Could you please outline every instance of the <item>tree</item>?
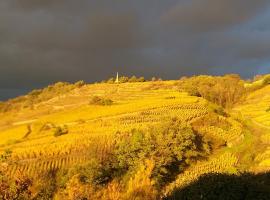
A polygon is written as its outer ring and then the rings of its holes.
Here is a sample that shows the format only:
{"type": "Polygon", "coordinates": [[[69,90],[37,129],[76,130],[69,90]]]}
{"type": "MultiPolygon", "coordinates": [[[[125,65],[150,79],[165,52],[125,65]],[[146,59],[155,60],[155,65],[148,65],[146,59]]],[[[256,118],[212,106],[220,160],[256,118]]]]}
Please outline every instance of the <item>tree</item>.
{"type": "MultiPolygon", "coordinates": [[[[203,146],[202,141],[198,142],[197,135],[193,131],[191,127],[183,123],[177,119],[170,120],[170,122],[149,128],[146,132],[140,130],[134,129],[129,133],[123,134],[117,141],[115,153],[117,159],[119,163],[119,167],[126,170],[135,168],[147,158],[152,158],[155,162],[155,167],[154,172],[155,176],[161,179],[161,184],[169,179],[171,174],[179,169],[179,166],[185,166],[189,160],[204,154],[204,149],[200,149],[199,146],[203,146]]],[[[208,146],[205,143],[205,148],[208,146]]]]}
{"type": "Polygon", "coordinates": [[[60,137],[58,136],[64,135],[68,133],[68,128],[66,125],[62,127],[56,127],[54,132],[54,136],[56,137],[60,137]]]}
{"type": "Polygon", "coordinates": [[[140,77],[139,79],[138,77],[138,82],[145,82],[145,78],[144,77],[140,77]]]}
{"type": "Polygon", "coordinates": [[[79,88],[85,85],[85,82],[83,80],[79,80],[81,81],[77,81],[74,85],[76,85],[74,86],[79,88]]]}
{"type": "Polygon", "coordinates": [[[180,90],[185,91],[189,93],[189,95],[195,96],[202,97],[225,108],[230,108],[244,96],[246,92],[244,85],[244,82],[240,79],[239,75],[230,74],[223,77],[203,76],[197,76],[186,79],[179,80],[179,86],[180,90]]]}
{"type": "Polygon", "coordinates": [[[123,76],[119,78],[119,83],[125,83],[129,81],[129,78],[125,76],[123,76]]]}
{"type": "Polygon", "coordinates": [[[157,78],[156,77],[152,77],[151,80],[151,81],[155,82],[153,81],[157,81],[157,78]]]}
{"type": "Polygon", "coordinates": [[[90,104],[95,105],[101,105],[105,106],[112,105],[113,103],[113,101],[111,99],[107,98],[100,97],[96,96],[95,96],[90,100],[90,104]]]}
{"type": "Polygon", "coordinates": [[[116,81],[115,80],[112,76],[112,78],[108,79],[107,83],[112,84],[116,81]]]}
{"type": "Polygon", "coordinates": [[[137,77],[135,76],[131,76],[133,77],[129,78],[129,82],[137,82],[137,77]]]}
{"type": "Polygon", "coordinates": [[[263,80],[263,85],[266,86],[264,85],[269,85],[270,83],[270,75],[269,75],[265,76],[265,78],[263,80]]]}

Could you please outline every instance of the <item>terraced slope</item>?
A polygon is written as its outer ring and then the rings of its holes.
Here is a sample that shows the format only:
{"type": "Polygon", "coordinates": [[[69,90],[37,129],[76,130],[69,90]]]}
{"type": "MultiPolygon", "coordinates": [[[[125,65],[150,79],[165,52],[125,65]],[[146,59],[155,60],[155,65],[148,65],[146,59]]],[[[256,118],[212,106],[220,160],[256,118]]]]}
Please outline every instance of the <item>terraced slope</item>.
{"type": "Polygon", "coordinates": [[[18,169],[26,173],[34,174],[34,172],[69,167],[76,164],[85,162],[90,158],[92,154],[98,155],[101,160],[106,156],[106,152],[110,150],[113,140],[110,138],[119,130],[123,131],[138,128],[142,129],[150,125],[176,117],[188,123],[208,114],[209,110],[206,106],[207,102],[203,99],[189,96],[185,93],[181,93],[173,88],[173,82],[166,82],[160,89],[156,89],[154,83],[130,83],[117,85],[113,84],[99,84],[89,85],[73,91],[67,94],[56,97],[47,101],[36,104],[33,109],[22,109],[17,112],[13,111],[2,114],[0,131],[1,151],[8,149],[12,150],[12,158],[9,164],[9,173],[12,174],[18,169]],[[88,105],[92,96],[100,96],[112,99],[114,103],[110,106],[88,105]],[[57,137],[54,136],[55,128],[68,126],[68,134],[57,137]]]}
{"type": "MultiPolygon", "coordinates": [[[[214,112],[208,106],[208,102],[202,98],[194,97],[178,91],[174,81],[168,81],[166,82],[155,82],[116,84],[98,84],[86,85],[63,95],[57,96],[46,101],[35,104],[31,109],[27,108],[16,111],[12,111],[2,114],[0,130],[0,152],[8,149],[12,151],[12,155],[9,165],[8,170],[11,175],[17,170],[34,175],[36,171],[46,171],[56,169],[69,167],[86,162],[94,155],[98,157],[101,161],[105,159],[108,153],[112,149],[114,135],[119,131],[129,131],[135,128],[143,129],[152,125],[169,120],[175,117],[186,123],[192,124],[214,112]],[[88,103],[93,96],[97,96],[109,98],[113,100],[113,104],[109,106],[91,105],[88,103]],[[53,136],[57,127],[68,127],[68,133],[57,137],[53,136]]],[[[236,138],[241,138],[242,132],[241,124],[230,118],[219,116],[219,121],[223,121],[227,123],[230,128],[224,129],[216,125],[211,126],[208,129],[198,126],[198,131],[203,134],[207,134],[225,141],[230,142],[236,138]]]]}
{"type": "Polygon", "coordinates": [[[252,133],[249,140],[251,145],[246,145],[246,148],[251,148],[245,153],[253,156],[250,170],[252,171],[261,172],[270,170],[270,158],[269,149],[270,139],[269,141],[270,135],[270,109],[269,111],[270,105],[270,86],[266,86],[249,94],[246,99],[241,105],[237,106],[234,110],[240,113],[245,118],[250,121],[251,127],[252,127],[251,131],[252,133]]]}
{"type": "Polygon", "coordinates": [[[251,119],[260,126],[264,128],[268,128],[270,131],[270,84],[269,86],[263,87],[263,88],[249,94],[245,102],[241,105],[236,108],[236,110],[239,110],[245,116],[251,119]]]}

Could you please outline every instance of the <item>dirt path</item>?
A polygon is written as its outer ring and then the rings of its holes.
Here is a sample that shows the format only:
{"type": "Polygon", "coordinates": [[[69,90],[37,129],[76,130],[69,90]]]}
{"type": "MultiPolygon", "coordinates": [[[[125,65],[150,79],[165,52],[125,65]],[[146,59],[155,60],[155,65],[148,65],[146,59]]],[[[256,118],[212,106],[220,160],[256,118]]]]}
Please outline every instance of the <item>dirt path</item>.
{"type": "Polygon", "coordinates": [[[32,130],[31,125],[27,125],[27,132],[24,136],[23,139],[25,139],[31,134],[32,130]]]}
{"type": "Polygon", "coordinates": [[[37,119],[33,119],[31,120],[27,120],[23,121],[15,122],[12,124],[13,126],[20,125],[30,124],[36,121],[37,121],[37,119]]]}

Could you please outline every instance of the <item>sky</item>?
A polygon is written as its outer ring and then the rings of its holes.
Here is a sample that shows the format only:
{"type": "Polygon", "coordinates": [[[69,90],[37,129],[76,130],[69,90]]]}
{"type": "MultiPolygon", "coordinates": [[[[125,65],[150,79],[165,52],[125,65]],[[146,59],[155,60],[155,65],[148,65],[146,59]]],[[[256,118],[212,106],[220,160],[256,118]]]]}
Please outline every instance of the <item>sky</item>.
{"type": "Polygon", "coordinates": [[[131,75],[144,76],[148,78],[154,76],[166,79],[177,79],[182,76],[187,76],[201,74],[211,74],[216,75],[228,73],[239,73],[242,77],[247,78],[263,73],[270,73],[270,0],[264,0],[135,0],[14,0],[0,0],[0,100],[4,100],[24,93],[35,88],[39,88],[58,81],[65,81],[74,82],[80,80],[91,82],[99,81],[114,76],[118,71],[120,75],[131,75]]]}

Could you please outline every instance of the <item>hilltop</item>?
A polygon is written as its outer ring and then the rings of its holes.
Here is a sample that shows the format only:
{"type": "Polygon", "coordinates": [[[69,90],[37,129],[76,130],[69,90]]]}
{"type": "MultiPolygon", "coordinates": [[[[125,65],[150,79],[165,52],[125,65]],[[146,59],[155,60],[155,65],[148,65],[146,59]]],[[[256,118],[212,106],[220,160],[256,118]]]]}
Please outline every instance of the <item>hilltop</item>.
{"type": "MultiPolygon", "coordinates": [[[[227,75],[218,77],[208,76],[185,77],[179,80],[163,81],[157,78],[147,82],[142,78],[137,79],[124,77],[120,78],[120,83],[115,83],[113,79],[101,83],[87,84],[82,81],[73,84],[60,82],[39,90],[35,90],[26,95],[0,103],[0,148],[2,167],[1,172],[4,182],[8,180],[11,184],[14,176],[28,186],[18,194],[37,199],[84,199],[150,199],[158,199],[163,198],[172,199],[182,197],[184,189],[195,183],[202,177],[217,173],[226,175],[224,183],[229,184],[236,179],[244,185],[259,173],[266,173],[270,168],[270,86],[269,75],[262,76],[253,81],[248,82],[235,75],[227,75]],[[251,173],[247,179],[240,178],[243,173],[251,173]]],[[[268,195],[269,188],[262,188],[262,194],[268,195]]],[[[0,182],[0,198],[5,184],[0,182]]],[[[259,176],[269,182],[269,176],[259,176]]],[[[246,187],[252,191],[253,186],[247,184],[246,187]]],[[[189,189],[191,198],[193,189],[189,189]]],[[[9,194],[9,187],[4,191],[9,194]]],[[[260,184],[262,179],[256,178],[260,184]]],[[[240,199],[243,191],[239,191],[240,199]]]]}

